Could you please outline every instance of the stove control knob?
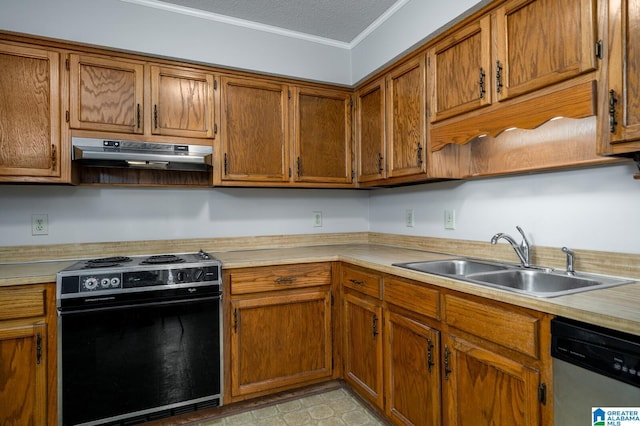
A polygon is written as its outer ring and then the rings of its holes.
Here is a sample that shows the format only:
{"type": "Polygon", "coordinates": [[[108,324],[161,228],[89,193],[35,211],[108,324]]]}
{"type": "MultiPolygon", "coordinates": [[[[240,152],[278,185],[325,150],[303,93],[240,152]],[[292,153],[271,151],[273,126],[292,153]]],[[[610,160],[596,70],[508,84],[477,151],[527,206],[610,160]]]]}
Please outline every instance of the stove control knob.
{"type": "Polygon", "coordinates": [[[112,279],[111,277],[110,283],[111,287],[117,288],[120,286],[120,282],[121,282],[119,277],[113,277],[112,279]]]}
{"type": "Polygon", "coordinates": [[[108,278],[102,278],[100,282],[100,286],[103,288],[108,288],[110,285],[110,279],[108,278]]]}
{"type": "Polygon", "coordinates": [[[188,274],[184,271],[178,271],[176,275],[177,275],[177,280],[178,282],[182,282],[187,281],[188,277],[188,274]]]}
{"type": "Polygon", "coordinates": [[[194,272],[194,280],[192,281],[196,282],[201,281],[204,275],[204,271],[201,269],[196,269],[194,272]]]}
{"type": "Polygon", "coordinates": [[[83,285],[85,289],[89,290],[93,290],[96,289],[99,283],[96,277],[90,277],[85,280],[83,285]]]}

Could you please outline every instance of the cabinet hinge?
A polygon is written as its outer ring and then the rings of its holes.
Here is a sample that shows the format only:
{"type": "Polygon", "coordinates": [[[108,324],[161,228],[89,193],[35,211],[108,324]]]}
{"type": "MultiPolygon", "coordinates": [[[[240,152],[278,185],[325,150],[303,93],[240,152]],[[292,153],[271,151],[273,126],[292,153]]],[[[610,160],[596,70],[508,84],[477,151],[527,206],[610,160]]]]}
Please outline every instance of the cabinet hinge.
{"type": "Polygon", "coordinates": [[[290,166],[288,169],[288,177],[291,178],[292,176],[292,169],[290,166]]]}
{"type": "Polygon", "coordinates": [[[214,123],[214,134],[217,134],[218,130],[217,123],[214,123]]]}
{"type": "Polygon", "coordinates": [[[234,318],[234,331],[237,332],[238,328],[238,311],[236,307],[234,310],[233,316],[234,318]]]}
{"type": "Polygon", "coordinates": [[[350,99],[349,103],[350,101],[350,107],[353,108],[354,102],[353,104],[353,99],[350,99]]]}
{"type": "Polygon", "coordinates": [[[70,69],[70,60],[67,58],[65,61],[65,67],[68,72],[70,69]]]}
{"type": "Polygon", "coordinates": [[[331,306],[334,306],[334,297],[332,293],[331,296],[331,306]]]}
{"type": "Polygon", "coordinates": [[[595,45],[595,55],[598,59],[602,60],[603,58],[603,42],[602,40],[598,40],[595,45]]]}
{"type": "Polygon", "coordinates": [[[352,170],[351,173],[351,178],[352,180],[355,179],[356,175],[354,170],[352,170]]]}
{"type": "Polygon", "coordinates": [[[217,90],[217,86],[218,86],[217,80],[214,79],[214,90],[217,90]]]}
{"type": "Polygon", "coordinates": [[[52,171],[56,171],[57,167],[57,152],[56,145],[52,144],[51,147],[51,169],[52,171]]]}
{"type": "Polygon", "coordinates": [[[70,112],[67,110],[65,113],[65,119],[67,123],[70,121],[70,112]]]}
{"type": "Polygon", "coordinates": [[[431,57],[427,56],[427,66],[430,66],[430,58],[431,57]]]}
{"type": "Polygon", "coordinates": [[[291,99],[291,92],[292,91],[288,90],[288,99],[291,99]]]}
{"type": "Polygon", "coordinates": [[[41,363],[42,353],[42,338],[40,333],[38,333],[36,337],[36,350],[37,364],[39,364],[41,363]]]}
{"type": "Polygon", "coordinates": [[[546,405],[547,393],[546,389],[546,385],[545,383],[541,383],[538,388],[538,401],[544,405],[546,405]]]}

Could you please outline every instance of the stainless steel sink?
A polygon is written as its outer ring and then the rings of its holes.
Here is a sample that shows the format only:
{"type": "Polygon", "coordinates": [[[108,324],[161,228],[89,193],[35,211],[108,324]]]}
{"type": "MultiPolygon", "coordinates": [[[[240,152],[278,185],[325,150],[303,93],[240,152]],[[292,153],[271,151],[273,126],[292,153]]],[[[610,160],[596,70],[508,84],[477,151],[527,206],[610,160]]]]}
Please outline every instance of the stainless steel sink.
{"type": "Polygon", "coordinates": [[[472,274],[494,271],[499,271],[508,270],[510,267],[504,264],[492,263],[466,259],[450,259],[448,260],[429,261],[417,262],[399,263],[394,265],[413,270],[437,275],[454,276],[464,276],[472,274]]]}
{"type": "Polygon", "coordinates": [[[554,297],[591,290],[605,288],[635,282],[629,279],[593,274],[578,273],[571,275],[550,269],[523,268],[517,265],[495,262],[486,262],[473,259],[459,258],[458,259],[440,260],[419,262],[397,263],[393,265],[421,272],[449,277],[478,284],[507,290],[538,297],[554,297]]]}
{"type": "Polygon", "coordinates": [[[633,281],[596,275],[567,275],[563,273],[524,269],[515,269],[498,272],[473,274],[466,276],[468,280],[476,282],[540,297],[551,297],[565,295],[600,288],[604,288],[628,283],[633,281]]]}

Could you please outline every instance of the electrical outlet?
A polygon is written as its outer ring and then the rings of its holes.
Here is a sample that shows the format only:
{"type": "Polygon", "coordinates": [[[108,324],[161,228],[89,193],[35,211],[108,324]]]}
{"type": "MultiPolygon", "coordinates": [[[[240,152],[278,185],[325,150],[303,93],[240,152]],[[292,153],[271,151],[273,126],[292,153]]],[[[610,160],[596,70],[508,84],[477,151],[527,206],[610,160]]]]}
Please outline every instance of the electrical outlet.
{"type": "Polygon", "coordinates": [[[406,209],[405,214],[405,223],[406,227],[413,227],[414,225],[414,210],[412,209],[406,209]]]}
{"type": "Polygon", "coordinates": [[[450,209],[446,209],[444,213],[444,228],[452,230],[455,229],[455,210],[450,209]]]}
{"type": "Polygon", "coordinates": [[[48,214],[33,214],[31,223],[32,227],[32,235],[48,235],[48,214]]]}
{"type": "Polygon", "coordinates": [[[322,211],[314,211],[313,214],[313,227],[322,227],[322,211]]]}

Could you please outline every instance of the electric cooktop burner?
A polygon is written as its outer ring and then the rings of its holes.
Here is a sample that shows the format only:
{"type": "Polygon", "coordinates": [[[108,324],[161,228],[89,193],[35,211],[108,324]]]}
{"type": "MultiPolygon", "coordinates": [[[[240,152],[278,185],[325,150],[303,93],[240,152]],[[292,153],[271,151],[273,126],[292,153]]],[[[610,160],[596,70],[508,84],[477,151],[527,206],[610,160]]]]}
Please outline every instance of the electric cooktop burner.
{"type": "Polygon", "coordinates": [[[182,263],[186,261],[182,258],[171,254],[165,255],[157,255],[151,256],[141,262],[141,264],[163,264],[182,263]]]}

